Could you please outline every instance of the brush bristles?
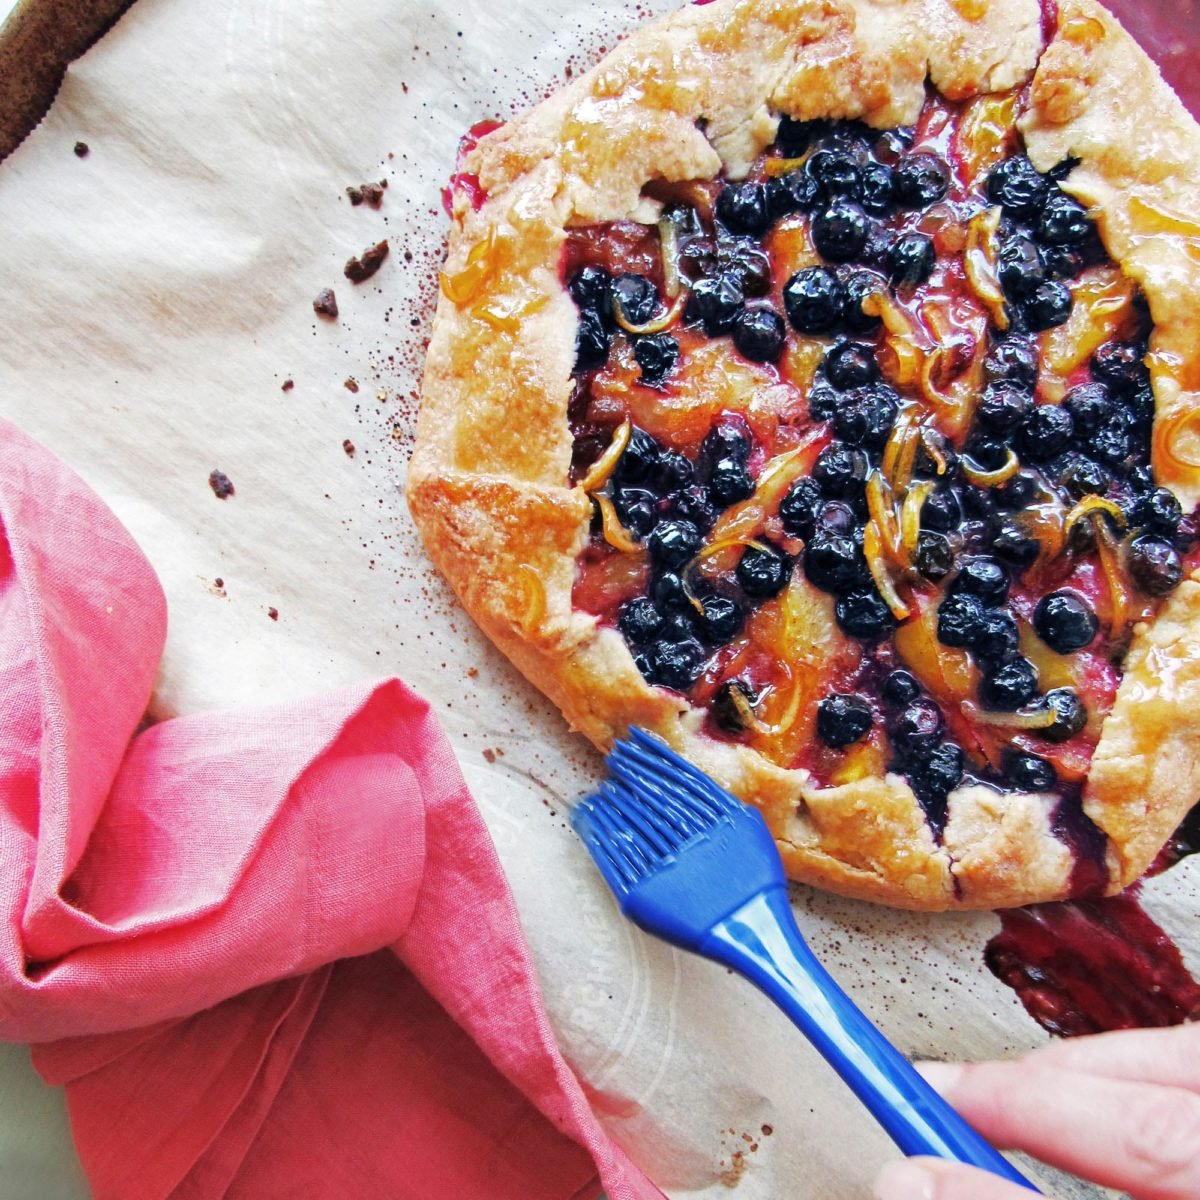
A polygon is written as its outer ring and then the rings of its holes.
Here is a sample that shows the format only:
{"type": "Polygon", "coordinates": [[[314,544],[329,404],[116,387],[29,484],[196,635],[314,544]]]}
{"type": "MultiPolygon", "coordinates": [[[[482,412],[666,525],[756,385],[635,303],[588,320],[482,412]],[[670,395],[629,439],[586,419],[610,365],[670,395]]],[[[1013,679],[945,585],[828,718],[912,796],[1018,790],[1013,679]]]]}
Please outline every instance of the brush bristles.
{"type": "Polygon", "coordinates": [[[613,777],[576,806],[571,820],[612,889],[621,895],[719,821],[738,811],[742,805],[707,776],[660,742],[639,730],[633,730],[628,741],[618,742],[608,760],[613,777]]]}

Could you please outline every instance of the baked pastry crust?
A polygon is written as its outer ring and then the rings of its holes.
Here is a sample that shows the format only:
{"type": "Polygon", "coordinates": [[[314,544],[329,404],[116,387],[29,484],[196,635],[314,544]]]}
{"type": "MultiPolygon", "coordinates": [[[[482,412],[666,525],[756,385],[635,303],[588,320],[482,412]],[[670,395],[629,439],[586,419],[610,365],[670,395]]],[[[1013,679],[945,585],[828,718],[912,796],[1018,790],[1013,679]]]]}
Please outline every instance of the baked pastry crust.
{"type": "MultiPolygon", "coordinates": [[[[577,558],[587,542],[592,505],[582,488],[567,485],[573,439],[567,422],[578,315],[558,271],[568,227],[629,218],[654,219],[642,190],[649,181],[742,176],[774,135],[778,116],[856,118],[880,128],[912,123],[924,103],[926,78],[950,100],[1032,83],[1022,128],[1030,158],[1043,171],[1070,156],[1080,160],[1062,186],[1090,207],[1110,257],[1142,287],[1155,322],[1150,358],[1156,402],[1155,469],[1190,510],[1200,499],[1200,447],[1181,417],[1200,407],[1200,252],[1200,141],[1200,131],[1129,34],[1091,0],[1066,0],[1047,46],[1038,0],[714,0],[640,29],[588,74],[478,143],[465,162],[487,196],[480,208],[456,204],[446,271],[451,278],[474,266],[486,286],[464,303],[440,296],[429,349],[407,499],[430,555],[489,637],[563,712],[572,726],[604,749],[634,724],[654,731],[766,815],[791,877],[848,895],[911,909],[994,908],[1065,897],[1072,887],[1073,853],[1052,831],[1053,797],[963,787],[951,793],[944,837],[938,843],[907,781],[898,774],[819,788],[805,771],[779,768],[747,745],[717,741],[702,732],[703,714],[678,694],[646,684],[621,636],[571,605],[577,558]]],[[[1200,784],[1200,583],[1188,581],[1167,601],[1151,625],[1137,625],[1115,705],[1107,718],[1083,795],[1084,811],[1107,837],[1107,891],[1119,891],[1142,873],[1190,807],[1200,784]]]]}

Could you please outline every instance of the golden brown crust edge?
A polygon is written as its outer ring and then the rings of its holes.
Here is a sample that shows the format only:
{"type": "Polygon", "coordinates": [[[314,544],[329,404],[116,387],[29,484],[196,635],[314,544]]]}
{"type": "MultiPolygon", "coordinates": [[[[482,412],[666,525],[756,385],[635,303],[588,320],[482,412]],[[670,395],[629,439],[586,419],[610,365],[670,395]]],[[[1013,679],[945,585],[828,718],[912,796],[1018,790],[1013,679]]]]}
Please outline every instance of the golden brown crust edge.
{"type": "MultiPolygon", "coordinates": [[[[558,705],[573,727],[604,749],[632,723],[653,729],[725,784],[763,809],[792,877],[852,896],[915,909],[1002,907],[1067,894],[1072,857],[1050,831],[1051,799],[964,788],[952,795],[943,844],[936,844],[908,784],[898,776],[817,790],[804,772],[781,770],[747,747],[717,742],[700,734],[700,717],[677,695],[645,685],[620,637],[570,606],[575,557],[586,541],[591,502],[565,484],[571,446],[566,422],[576,314],[557,277],[564,227],[638,213],[642,184],[651,177],[682,179],[742,170],[774,134],[771,114],[861,116],[881,126],[912,121],[923,102],[925,74],[953,97],[1014,86],[1031,74],[1041,46],[1037,3],[992,5],[973,23],[949,0],[907,0],[901,3],[719,0],[641,29],[595,70],[480,144],[471,161],[490,197],[480,212],[458,211],[446,270],[456,272],[492,227],[500,234],[486,302],[459,308],[441,296],[429,353],[407,496],[430,555],[491,639],[558,705]],[[496,326],[499,317],[520,312],[519,336],[496,326]],[[707,139],[695,124],[707,117],[707,139]]],[[[1138,875],[1187,808],[1197,780],[1185,747],[1200,716],[1200,694],[1163,700],[1163,716],[1181,722],[1185,733],[1148,732],[1131,714],[1145,703],[1146,682],[1131,683],[1137,663],[1191,662],[1195,626],[1176,619],[1150,654],[1150,631],[1137,631],[1129,673],[1104,732],[1086,799],[1088,813],[1114,839],[1110,862],[1113,891],[1138,875]],[[1144,807],[1129,798],[1130,744],[1171,747],[1169,779],[1150,771],[1144,807]]],[[[1065,136],[1045,112],[1070,76],[1076,42],[1060,50],[1061,34],[1042,61],[1028,132],[1031,153],[1056,162],[1065,136]]],[[[1106,17],[1107,68],[1171,95],[1128,37],[1106,17]]],[[[1071,181],[1107,182],[1108,160],[1085,147],[1071,181]]],[[[1120,208],[1107,192],[1097,202],[1105,241],[1120,230],[1120,208]]],[[[1066,125],[1096,121],[1085,100],[1066,125]]],[[[1160,623],[1192,594],[1181,588],[1160,623]]]]}

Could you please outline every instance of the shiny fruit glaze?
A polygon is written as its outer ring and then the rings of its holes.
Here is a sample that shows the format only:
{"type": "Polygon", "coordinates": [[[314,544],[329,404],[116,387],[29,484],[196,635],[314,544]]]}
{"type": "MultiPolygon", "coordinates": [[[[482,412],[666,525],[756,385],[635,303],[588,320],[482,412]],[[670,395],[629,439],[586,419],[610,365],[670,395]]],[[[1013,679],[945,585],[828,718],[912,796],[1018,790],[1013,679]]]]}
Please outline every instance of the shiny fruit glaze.
{"type": "Polygon", "coordinates": [[[781,123],[777,140],[744,180],[655,184],[646,194],[663,208],[657,226],[626,221],[569,231],[561,274],[581,313],[571,420],[574,445],[571,476],[597,503],[592,537],[578,564],[574,604],[620,630],[647,682],[680,692],[706,712],[709,735],[744,742],[781,766],[807,769],[819,787],[902,771],[940,836],[948,793],[962,782],[1059,795],[1055,832],[1075,851],[1077,893],[1093,888],[1104,840],[1083,814],[1080,793],[1103,722],[1113,705],[1132,625],[1152,613],[1194,557],[1195,523],[1153,479],[1148,460],[1153,401],[1143,360],[1150,323],[1144,303],[1107,257],[1086,212],[1057,186],[1072,164],[1040,176],[1022,155],[1016,125],[1024,98],[1018,92],[953,104],[931,93],[915,127],[881,132],[852,123],[781,123]]]}

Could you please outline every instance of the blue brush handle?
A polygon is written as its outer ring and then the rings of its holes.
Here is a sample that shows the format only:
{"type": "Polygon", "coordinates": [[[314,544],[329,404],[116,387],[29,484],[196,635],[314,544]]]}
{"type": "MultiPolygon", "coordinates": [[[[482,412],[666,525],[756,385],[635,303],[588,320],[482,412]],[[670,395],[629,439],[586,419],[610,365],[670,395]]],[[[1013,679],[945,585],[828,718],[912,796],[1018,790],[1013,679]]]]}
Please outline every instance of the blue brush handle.
{"type": "Polygon", "coordinates": [[[948,1105],[852,1002],[814,956],[797,929],[785,890],[771,887],[716,924],[696,948],[702,954],[732,967],[762,989],[794,1022],[846,1082],[906,1155],[928,1155],[973,1165],[1036,1192],[1036,1188],[948,1105]]]}

